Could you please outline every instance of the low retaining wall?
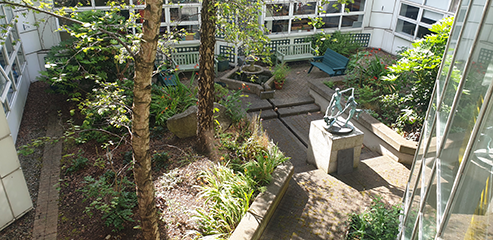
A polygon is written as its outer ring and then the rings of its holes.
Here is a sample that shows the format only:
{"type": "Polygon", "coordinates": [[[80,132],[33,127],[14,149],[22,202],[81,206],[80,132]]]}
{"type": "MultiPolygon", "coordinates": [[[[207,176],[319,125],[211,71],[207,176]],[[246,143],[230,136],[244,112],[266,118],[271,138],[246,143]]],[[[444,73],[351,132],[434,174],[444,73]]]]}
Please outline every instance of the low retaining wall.
{"type": "MultiPolygon", "coordinates": [[[[257,95],[263,99],[269,99],[274,97],[275,90],[274,89],[274,77],[272,77],[262,85],[231,79],[228,77],[234,74],[239,70],[239,67],[235,67],[235,68],[231,70],[222,77],[219,80],[227,85],[229,89],[237,90],[243,88],[243,92],[248,92],[253,93],[257,95]],[[247,87],[242,87],[245,85],[247,87]]],[[[269,70],[264,68],[264,72],[269,70]]]]}
{"type": "Polygon", "coordinates": [[[272,174],[273,179],[271,183],[267,186],[266,191],[258,195],[246,214],[242,219],[237,227],[229,239],[234,240],[254,240],[259,239],[280,202],[288,187],[290,179],[291,179],[294,172],[294,168],[291,162],[289,160],[276,168],[272,174]]]}
{"type": "MultiPolygon", "coordinates": [[[[406,164],[412,164],[417,146],[416,142],[405,139],[394,131],[367,113],[362,113],[358,119],[352,117],[351,121],[354,125],[365,133],[363,144],[373,151],[376,151],[397,161],[406,164]]],[[[315,99],[315,103],[318,104],[323,112],[328,107],[332,95],[335,91],[326,86],[321,80],[315,80],[313,79],[308,81],[311,96],[315,99]]]]}

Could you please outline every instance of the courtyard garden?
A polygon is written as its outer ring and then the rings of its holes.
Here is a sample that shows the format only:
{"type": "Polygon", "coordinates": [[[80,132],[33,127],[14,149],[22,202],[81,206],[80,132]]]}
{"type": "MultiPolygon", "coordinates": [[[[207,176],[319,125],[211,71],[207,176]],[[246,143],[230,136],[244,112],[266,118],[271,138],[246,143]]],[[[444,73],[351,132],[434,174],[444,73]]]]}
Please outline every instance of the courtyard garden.
{"type": "MultiPolygon", "coordinates": [[[[39,85],[45,84],[40,88],[53,91],[58,96],[63,95],[69,102],[59,101],[63,110],[60,114],[65,131],[63,138],[64,146],[59,187],[60,192],[58,233],[59,239],[92,239],[96,238],[138,239],[142,237],[135,189],[130,133],[133,80],[132,82],[133,65],[127,62],[111,61],[118,50],[112,41],[104,42],[96,48],[90,44],[80,51],[81,43],[71,39],[52,49],[48,57],[48,69],[39,85]]],[[[216,83],[214,97],[216,102],[223,105],[226,110],[223,114],[230,119],[229,125],[216,124],[214,142],[216,151],[208,157],[196,152],[196,140],[192,138],[180,139],[167,129],[167,120],[197,104],[196,71],[188,74],[175,74],[177,86],[169,87],[152,84],[150,151],[152,155],[152,178],[156,193],[155,199],[159,214],[161,235],[173,239],[192,239],[212,235],[219,238],[226,238],[231,234],[257,195],[271,182],[274,169],[288,159],[271,140],[263,130],[261,118],[247,118],[245,108],[241,105],[242,89],[227,89],[216,83]]],[[[417,43],[413,49],[404,50],[397,56],[392,56],[377,49],[365,49],[350,43],[340,31],[333,34],[321,34],[312,39],[312,45],[321,57],[328,47],[351,59],[343,82],[327,82],[328,87],[355,88],[357,101],[370,113],[400,133],[414,140],[418,139],[420,130],[439,66],[450,26],[448,20],[434,26],[437,35],[429,36],[417,43]]],[[[19,149],[22,154],[39,153],[42,143],[52,141],[42,138],[19,149]]],[[[267,65],[280,75],[288,75],[289,69],[285,64],[277,67],[267,65]]],[[[394,221],[397,210],[383,207],[384,211],[392,212],[394,221]]],[[[351,223],[349,228],[357,230],[356,223],[351,223]]],[[[285,78],[276,81],[283,83],[290,80],[285,78]]],[[[375,209],[383,206],[376,202],[375,209]]],[[[80,15],[84,19],[93,16],[80,15]]],[[[85,31],[77,28],[73,31],[85,31]]]]}

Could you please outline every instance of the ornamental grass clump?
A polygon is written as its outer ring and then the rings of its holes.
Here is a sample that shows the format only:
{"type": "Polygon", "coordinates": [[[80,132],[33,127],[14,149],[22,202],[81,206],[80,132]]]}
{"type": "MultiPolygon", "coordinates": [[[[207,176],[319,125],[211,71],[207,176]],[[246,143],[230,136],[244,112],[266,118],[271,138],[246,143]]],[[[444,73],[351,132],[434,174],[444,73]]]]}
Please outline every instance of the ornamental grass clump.
{"type": "Polygon", "coordinates": [[[234,230],[248,210],[250,205],[258,194],[265,190],[265,186],[271,182],[272,178],[272,173],[277,166],[288,160],[275,144],[271,141],[263,130],[260,119],[255,116],[248,126],[248,131],[244,131],[240,134],[234,136],[230,134],[222,134],[218,136],[222,145],[220,149],[231,151],[227,155],[228,159],[220,158],[228,161],[214,167],[211,171],[202,173],[202,178],[204,185],[199,187],[202,196],[209,205],[207,209],[199,209],[196,216],[202,236],[212,235],[216,238],[227,238],[234,230]]]}

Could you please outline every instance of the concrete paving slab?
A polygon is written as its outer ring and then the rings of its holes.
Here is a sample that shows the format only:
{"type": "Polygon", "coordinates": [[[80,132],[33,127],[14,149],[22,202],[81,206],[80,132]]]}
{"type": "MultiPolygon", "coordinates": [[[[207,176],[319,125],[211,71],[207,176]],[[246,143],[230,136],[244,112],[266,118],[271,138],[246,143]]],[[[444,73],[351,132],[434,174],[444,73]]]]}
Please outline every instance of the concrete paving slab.
{"type": "Polygon", "coordinates": [[[314,112],[305,114],[296,115],[284,117],[282,119],[298,138],[303,142],[305,146],[308,146],[309,137],[308,139],[310,125],[311,121],[318,120],[323,118],[324,114],[319,111],[318,112],[314,112]]]}
{"type": "Polygon", "coordinates": [[[248,113],[250,116],[257,115],[257,116],[260,115],[260,119],[261,118],[265,120],[275,118],[279,117],[278,116],[278,114],[272,109],[265,109],[263,110],[250,112],[248,113]]]}
{"type": "Polygon", "coordinates": [[[275,98],[270,100],[274,106],[281,108],[282,107],[287,107],[301,105],[306,104],[310,104],[315,102],[313,98],[312,97],[308,95],[309,96],[295,97],[275,98]]]}
{"type": "Polygon", "coordinates": [[[320,108],[318,105],[311,103],[313,104],[307,104],[294,106],[288,107],[278,108],[278,112],[281,117],[303,114],[312,112],[316,112],[320,110],[320,108]]]}
{"type": "Polygon", "coordinates": [[[248,109],[248,112],[253,111],[258,111],[264,109],[272,109],[273,107],[271,103],[268,100],[264,99],[260,99],[257,95],[249,93],[245,93],[244,97],[241,98],[241,105],[243,109],[248,109]]]}
{"type": "Polygon", "coordinates": [[[294,134],[278,119],[270,119],[262,121],[264,129],[267,131],[268,136],[279,146],[280,150],[284,152],[286,156],[291,157],[291,161],[293,164],[295,172],[299,172],[314,169],[314,167],[306,162],[306,148],[294,134]]]}

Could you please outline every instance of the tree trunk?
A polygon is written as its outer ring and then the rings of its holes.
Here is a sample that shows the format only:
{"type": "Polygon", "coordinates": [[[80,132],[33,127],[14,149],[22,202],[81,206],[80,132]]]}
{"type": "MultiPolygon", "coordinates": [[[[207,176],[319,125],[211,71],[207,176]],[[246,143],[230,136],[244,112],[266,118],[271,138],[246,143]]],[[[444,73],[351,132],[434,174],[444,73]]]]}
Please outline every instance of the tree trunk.
{"type": "Polygon", "coordinates": [[[211,153],[213,150],[213,139],[214,135],[213,114],[214,88],[214,77],[215,79],[214,64],[215,32],[216,28],[216,14],[217,10],[215,4],[215,0],[203,0],[201,14],[201,28],[200,35],[201,39],[199,65],[199,73],[198,86],[199,88],[197,122],[197,134],[198,138],[197,147],[198,151],[204,153],[211,153]]]}
{"type": "Polygon", "coordinates": [[[158,40],[158,34],[160,26],[160,18],[162,15],[162,0],[146,0],[146,7],[144,11],[143,34],[140,44],[140,48],[135,60],[134,92],[132,120],[132,141],[134,164],[134,176],[136,185],[141,223],[144,239],[148,240],[160,238],[157,220],[157,214],[155,200],[154,196],[155,192],[152,179],[151,166],[150,146],[149,121],[151,97],[151,81],[158,40]]]}

